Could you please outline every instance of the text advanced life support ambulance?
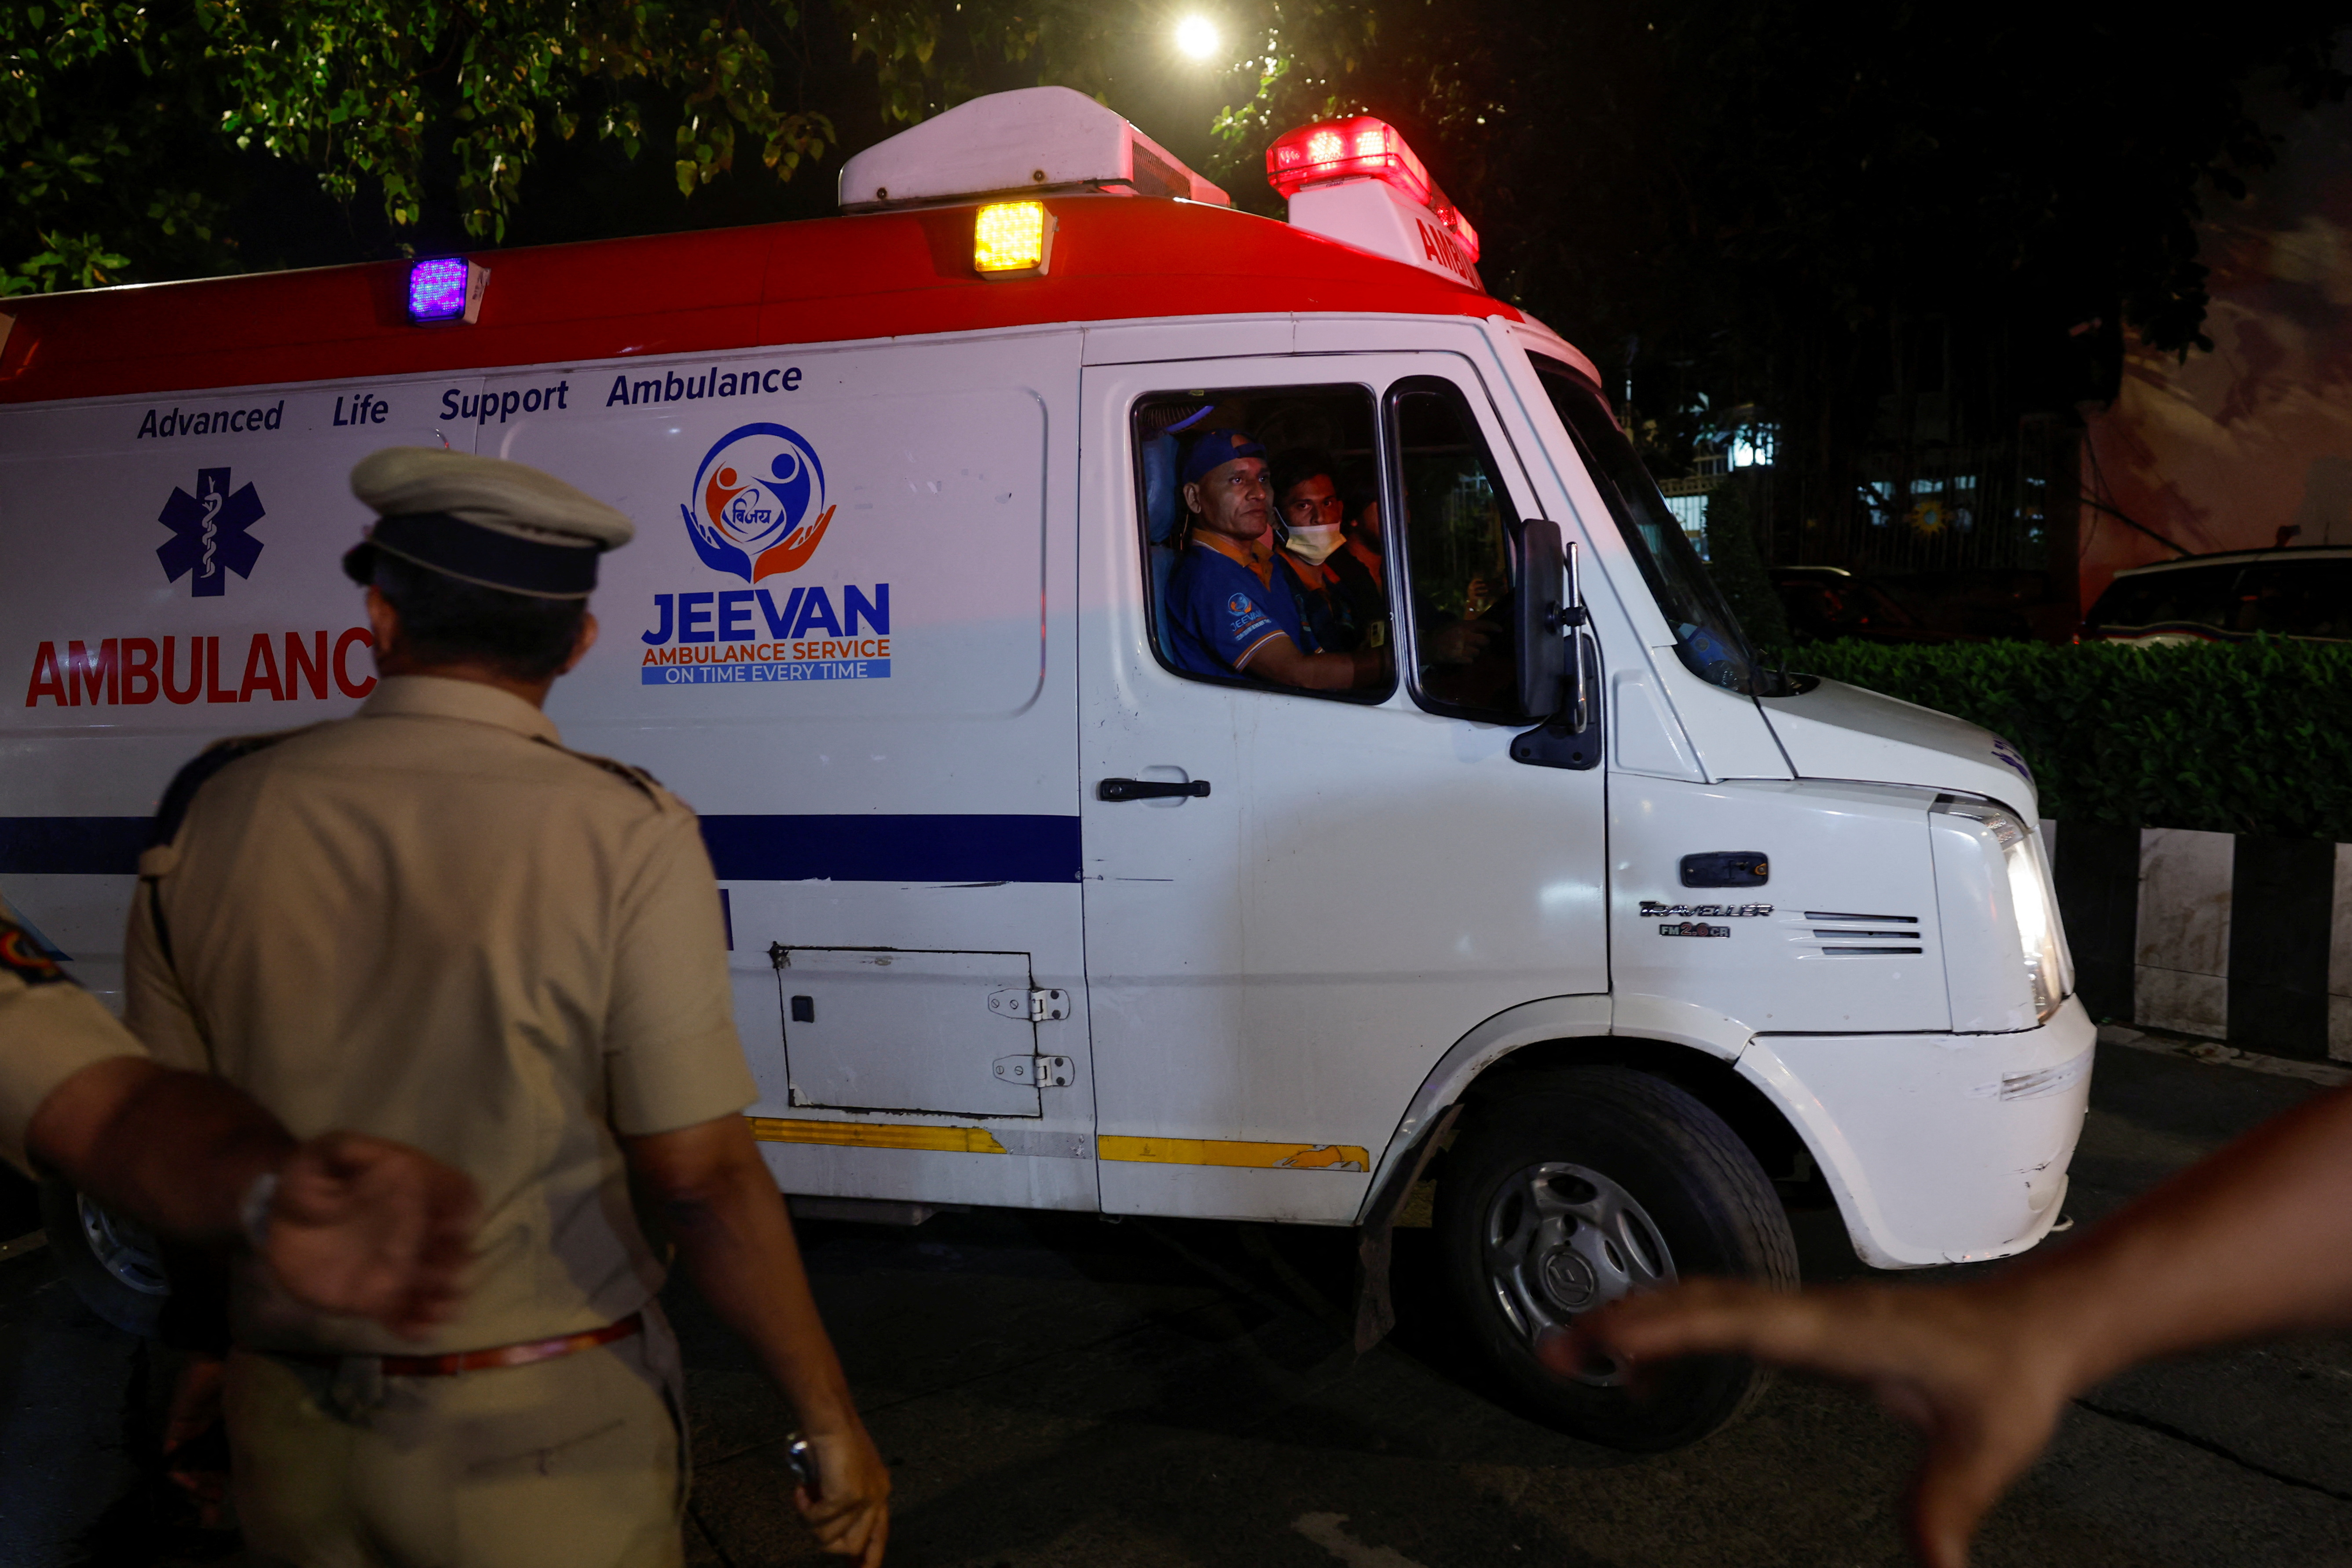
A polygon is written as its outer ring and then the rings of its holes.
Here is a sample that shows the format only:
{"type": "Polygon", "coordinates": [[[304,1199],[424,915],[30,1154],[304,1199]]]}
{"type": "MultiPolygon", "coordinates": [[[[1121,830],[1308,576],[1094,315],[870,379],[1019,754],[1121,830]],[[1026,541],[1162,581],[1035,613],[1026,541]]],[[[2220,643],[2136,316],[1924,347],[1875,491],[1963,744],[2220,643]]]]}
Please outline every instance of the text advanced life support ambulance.
{"type": "Polygon", "coordinates": [[[2072,990],[2025,768],[1996,737],[1918,707],[1758,669],[1612,417],[1588,361],[1478,284],[1474,235],[1391,130],[1367,120],[1292,132],[1272,153],[1290,223],[1247,216],[1116,115],[1059,88],[977,100],[848,161],[837,220],[20,300],[0,355],[7,739],[0,751],[0,888],[99,991],[115,988],[136,855],[162,787],[209,740],[348,714],[373,683],[359,601],[337,563],[366,521],[345,476],[378,447],[440,443],[539,465],[633,514],[639,540],[604,563],[601,643],[551,701],[568,744],[645,764],[700,811],[728,910],[740,1026],[763,1095],[751,1115],[780,1186],[796,1195],[1362,1225],[1380,1239],[1415,1181],[1433,1173],[1454,1285],[1488,1351],[1567,1425],[1652,1447],[1696,1436],[1739,1403],[1745,1373],[1722,1373],[1637,1410],[1611,1374],[1555,1381],[1527,1352],[1542,1328],[1638,1285],[1700,1271],[1794,1277],[1781,1194],[1832,1197],[1863,1258],[1885,1268],[1993,1258],[2033,1245],[2056,1219],[2086,1093],[2094,1031],[2072,990]],[[1181,542],[1174,455],[1217,427],[1314,460],[1379,533],[1389,618],[1358,634],[1393,653],[1394,678],[1337,694],[1181,674],[1170,656],[1166,579],[1181,542]]]}

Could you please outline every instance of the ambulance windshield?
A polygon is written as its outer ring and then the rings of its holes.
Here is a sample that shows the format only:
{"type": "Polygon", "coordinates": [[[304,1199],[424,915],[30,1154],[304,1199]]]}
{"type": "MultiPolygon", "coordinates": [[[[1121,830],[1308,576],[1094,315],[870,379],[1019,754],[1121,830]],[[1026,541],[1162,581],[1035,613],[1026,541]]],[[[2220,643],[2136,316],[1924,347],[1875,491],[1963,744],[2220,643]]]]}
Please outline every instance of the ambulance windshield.
{"type": "Polygon", "coordinates": [[[1712,684],[1750,695],[1778,695],[1778,678],[1761,669],[1747,638],[1681,527],[1591,382],[1563,363],[1539,355],[1530,355],[1546,390],[1675,637],[1678,656],[1689,669],[1712,684]]]}

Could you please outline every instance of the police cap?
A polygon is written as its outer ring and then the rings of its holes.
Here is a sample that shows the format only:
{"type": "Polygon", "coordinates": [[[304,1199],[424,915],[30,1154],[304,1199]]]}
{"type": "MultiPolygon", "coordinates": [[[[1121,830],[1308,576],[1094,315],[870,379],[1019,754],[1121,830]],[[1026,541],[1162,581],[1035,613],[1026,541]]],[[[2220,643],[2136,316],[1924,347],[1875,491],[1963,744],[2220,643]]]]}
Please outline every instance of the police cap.
{"type": "Polygon", "coordinates": [[[594,589],[599,555],[630,542],[635,530],[628,516],[545,472],[517,462],[437,448],[398,447],[378,450],[357,464],[350,478],[354,496],[379,514],[378,521],[343,559],[345,574],[363,584],[373,580],[372,552],[379,550],[430,570],[482,586],[543,598],[584,598],[594,589]]]}

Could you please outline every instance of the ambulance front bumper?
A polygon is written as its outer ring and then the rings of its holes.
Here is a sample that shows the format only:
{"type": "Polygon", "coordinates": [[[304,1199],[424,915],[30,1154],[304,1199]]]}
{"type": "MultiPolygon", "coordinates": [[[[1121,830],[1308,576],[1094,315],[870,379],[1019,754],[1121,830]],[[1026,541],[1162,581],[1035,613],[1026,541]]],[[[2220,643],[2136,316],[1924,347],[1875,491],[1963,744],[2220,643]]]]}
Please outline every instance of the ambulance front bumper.
{"type": "Polygon", "coordinates": [[[2024,1250],[2042,1238],[2060,1215],[2071,1161],[2085,1111],[2097,1030],[2078,1000],[2070,997],[2044,1026],[2033,1030],[1997,1035],[1759,1036],[1738,1058],[1737,1069],[1777,1101],[1798,1131],[1833,1192],[1859,1257],[1876,1268],[1913,1268],[1999,1258],[2024,1250]]]}

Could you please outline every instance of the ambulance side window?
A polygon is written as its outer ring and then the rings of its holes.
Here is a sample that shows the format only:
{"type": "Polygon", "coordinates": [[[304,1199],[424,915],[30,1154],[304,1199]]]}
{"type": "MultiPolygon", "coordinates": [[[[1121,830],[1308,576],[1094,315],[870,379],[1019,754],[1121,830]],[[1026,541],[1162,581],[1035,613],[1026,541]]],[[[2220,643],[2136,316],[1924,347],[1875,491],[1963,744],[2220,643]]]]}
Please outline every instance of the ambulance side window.
{"type": "Polygon", "coordinates": [[[1392,388],[1388,399],[1398,510],[1392,531],[1401,535],[1412,625],[1413,694],[1424,708],[1475,719],[1519,721],[1512,605],[1516,584],[1514,550],[1519,519],[1462,394],[1448,382],[1421,377],[1392,388]]]}
{"type": "Polygon", "coordinates": [[[1153,394],[1139,399],[1131,415],[1139,515],[1153,647],[1162,666],[1187,678],[1297,695],[1377,703],[1394,688],[1390,660],[1366,658],[1360,667],[1381,672],[1353,689],[1307,689],[1268,675],[1269,647],[1284,637],[1301,654],[1344,655],[1390,647],[1389,605],[1380,546],[1376,402],[1368,387],[1343,384],[1195,389],[1153,394]]]}

